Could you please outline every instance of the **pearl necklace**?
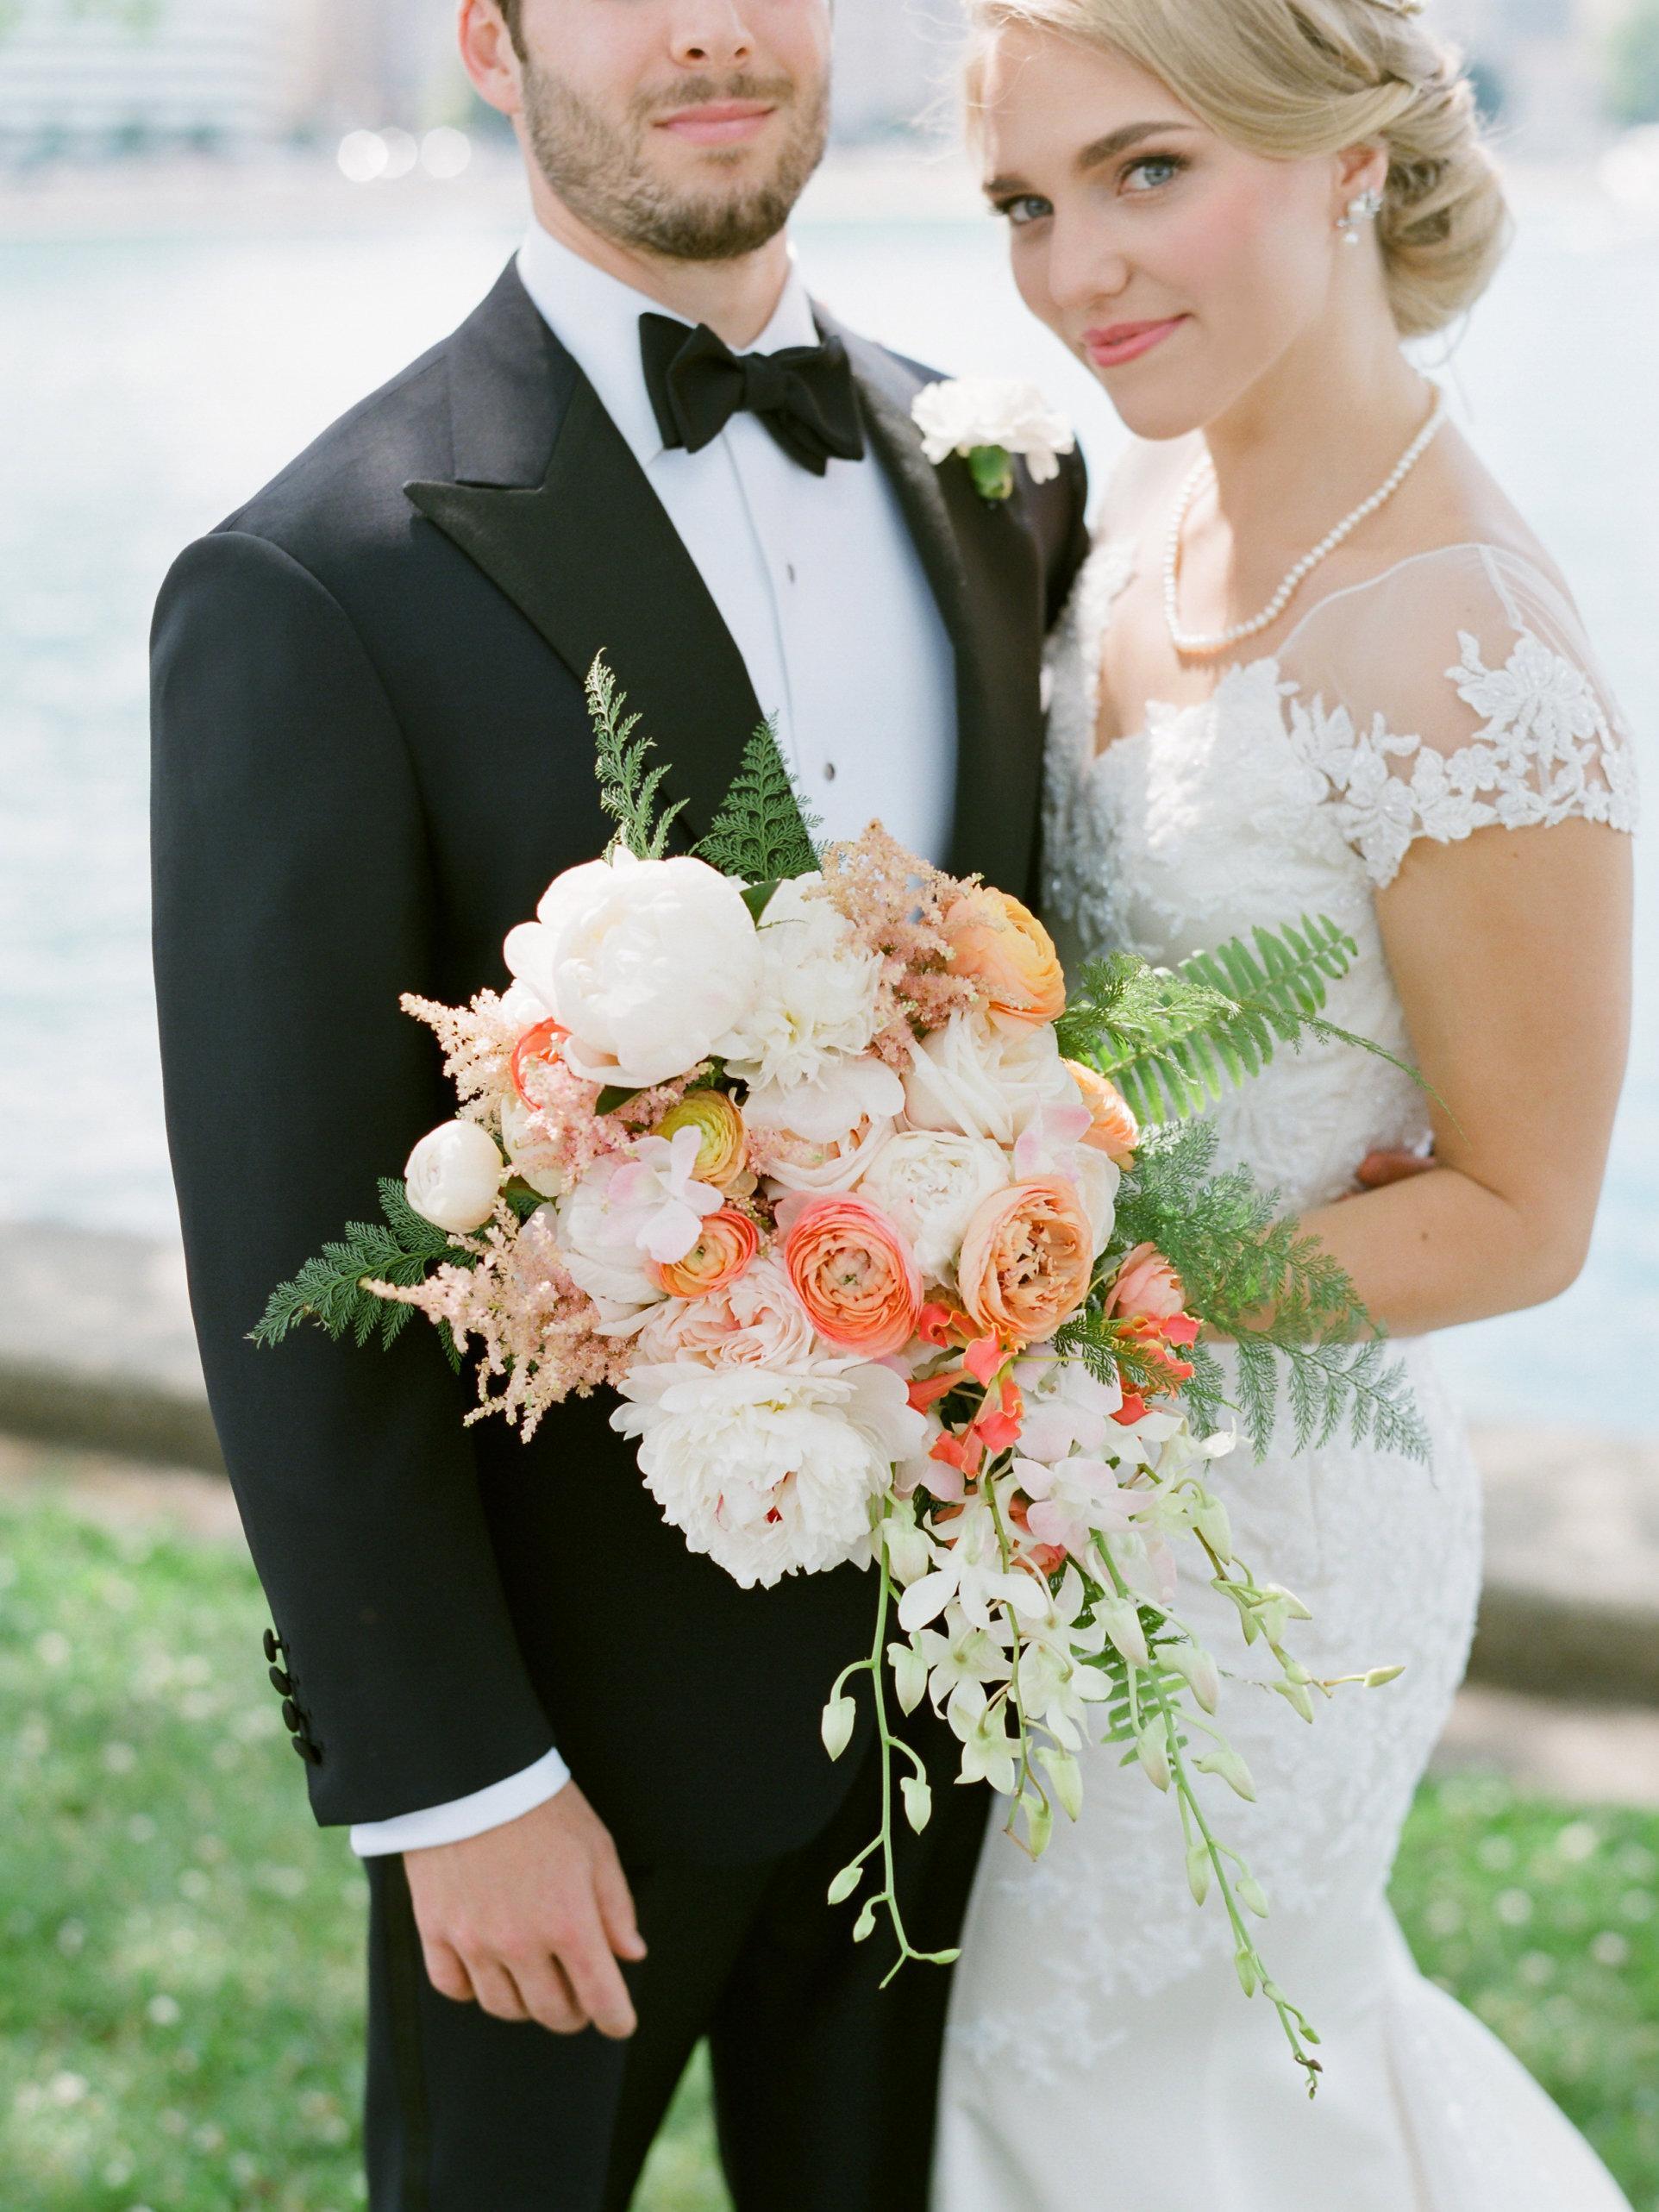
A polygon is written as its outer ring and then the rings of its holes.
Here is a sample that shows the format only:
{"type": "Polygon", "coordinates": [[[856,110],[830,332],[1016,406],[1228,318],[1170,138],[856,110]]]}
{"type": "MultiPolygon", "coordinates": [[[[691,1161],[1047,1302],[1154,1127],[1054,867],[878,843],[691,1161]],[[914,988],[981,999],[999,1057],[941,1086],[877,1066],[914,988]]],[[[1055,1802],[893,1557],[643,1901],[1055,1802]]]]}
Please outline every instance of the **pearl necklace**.
{"type": "Polygon", "coordinates": [[[1365,521],[1392,498],[1430,446],[1445,420],[1444,396],[1437,389],[1428,420],[1378,490],[1349,512],[1321,542],[1294,563],[1266,606],[1255,617],[1214,635],[1189,634],[1181,628],[1179,612],[1179,588],[1183,527],[1196,494],[1214,472],[1209,454],[1201,455],[1185,480],[1169,523],[1164,557],[1163,592],[1167,627],[1178,653],[1187,658],[1210,658],[1268,628],[1280,614],[1306,577],[1365,521]]]}

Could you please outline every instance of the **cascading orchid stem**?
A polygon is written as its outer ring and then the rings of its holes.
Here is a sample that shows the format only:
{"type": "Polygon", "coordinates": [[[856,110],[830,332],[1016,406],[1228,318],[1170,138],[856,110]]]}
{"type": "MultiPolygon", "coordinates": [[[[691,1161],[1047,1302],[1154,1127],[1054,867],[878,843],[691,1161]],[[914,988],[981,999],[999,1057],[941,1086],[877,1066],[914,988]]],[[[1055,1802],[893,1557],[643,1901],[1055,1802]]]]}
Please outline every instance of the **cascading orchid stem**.
{"type": "Polygon", "coordinates": [[[1258,1986],[1274,2008],[1295,2061],[1306,2071],[1309,2098],[1315,2096],[1322,2065],[1304,2046],[1320,2040],[1304,2014],[1284,1995],[1268,1972],[1258,1945],[1243,1919],[1224,1862],[1228,1858],[1243,1866],[1236,1852],[1219,1843],[1210,1826],[1186,1768],[1175,1709],[1163,1682],[1154,1676],[1149,1690],[1161,1710],[1172,1776],[1181,1809],[1184,1836],[1189,1836],[1188,1814],[1202,1839],[1236,1940],[1241,1983],[1248,1997],[1258,1986]]]}
{"type": "MultiPolygon", "coordinates": [[[[1053,1808],[1046,1789],[1036,1776],[1031,1758],[1030,1732],[1021,1690],[1019,1662],[1021,1645],[1019,1625],[1012,1607],[1001,1608],[1011,1635],[1011,1674],[1008,1694],[1017,1726],[1019,1752],[1012,1806],[1005,1833],[1033,1858],[1040,1856],[1042,1845],[1052,1824],[1053,1808]],[[1030,1840],[1018,1837],[1016,1823],[1023,1805],[1026,1810],[1030,1840]],[[1028,1789],[1034,1790],[1042,1809],[1035,1819],[1025,1797],[1028,1789]]],[[[1012,1571],[1014,1556],[996,1495],[993,1470],[986,1469],[985,1489],[1005,1572],[1012,1571]]]]}

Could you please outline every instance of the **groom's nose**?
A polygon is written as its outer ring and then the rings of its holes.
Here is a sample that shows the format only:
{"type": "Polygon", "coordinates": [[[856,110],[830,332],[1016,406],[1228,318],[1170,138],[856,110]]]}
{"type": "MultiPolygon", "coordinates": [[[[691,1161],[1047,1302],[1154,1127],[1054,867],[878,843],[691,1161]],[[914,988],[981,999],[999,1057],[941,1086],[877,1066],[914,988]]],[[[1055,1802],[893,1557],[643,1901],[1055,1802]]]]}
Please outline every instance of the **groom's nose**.
{"type": "Polygon", "coordinates": [[[746,66],[754,55],[756,41],[748,20],[744,0],[679,0],[673,11],[670,27],[671,49],[676,62],[686,67],[706,70],[732,69],[746,66]]]}

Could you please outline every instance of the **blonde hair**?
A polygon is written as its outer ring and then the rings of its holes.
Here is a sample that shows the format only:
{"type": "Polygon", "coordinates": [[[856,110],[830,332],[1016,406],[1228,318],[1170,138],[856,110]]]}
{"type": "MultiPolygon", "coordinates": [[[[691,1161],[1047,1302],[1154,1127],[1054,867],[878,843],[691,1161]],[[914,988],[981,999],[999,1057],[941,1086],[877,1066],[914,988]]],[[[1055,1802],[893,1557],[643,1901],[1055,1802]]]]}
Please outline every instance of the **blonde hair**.
{"type": "Polygon", "coordinates": [[[1394,320],[1405,337],[1439,331],[1479,298],[1508,243],[1509,215],[1499,176],[1481,128],[1473,88],[1457,53],[1421,23],[1405,0],[970,0],[978,35],[969,72],[970,102],[978,104],[986,34],[1008,26],[1027,26],[1111,52],[1162,82],[1205,125],[1230,141],[1269,158],[1318,157],[1372,141],[1387,147],[1389,166],[1377,231],[1394,320]]]}

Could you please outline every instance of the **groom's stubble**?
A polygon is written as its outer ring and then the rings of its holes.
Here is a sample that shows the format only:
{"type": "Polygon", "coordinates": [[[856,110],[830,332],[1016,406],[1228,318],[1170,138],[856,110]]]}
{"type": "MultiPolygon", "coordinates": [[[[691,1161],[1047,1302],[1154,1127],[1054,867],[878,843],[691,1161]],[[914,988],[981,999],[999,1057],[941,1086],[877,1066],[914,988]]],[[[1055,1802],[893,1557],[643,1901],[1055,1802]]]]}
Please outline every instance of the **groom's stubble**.
{"type": "MultiPolygon", "coordinates": [[[[620,123],[612,120],[536,60],[525,55],[522,66],[524,128],[534,159],[550,189],[578,220],[616,244],[667,259],[696,262],[729,261],[756,252],[782,231],[827,148],[830,119],[829,78],[805,89],[786,77],[686,78],[665,92],[636,94],[620,123]],[[786,126],[769,174],[755,181],[696,191],[653,174],[647,151],[654,122],[666,110],[736,100],[772,102],[786,126]]],[[[742,166],[742,155],[710,151],[704,165],[713,179],[742,166]]]]}

